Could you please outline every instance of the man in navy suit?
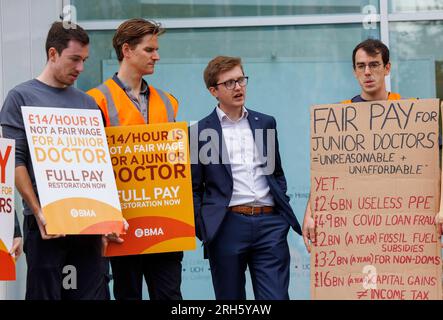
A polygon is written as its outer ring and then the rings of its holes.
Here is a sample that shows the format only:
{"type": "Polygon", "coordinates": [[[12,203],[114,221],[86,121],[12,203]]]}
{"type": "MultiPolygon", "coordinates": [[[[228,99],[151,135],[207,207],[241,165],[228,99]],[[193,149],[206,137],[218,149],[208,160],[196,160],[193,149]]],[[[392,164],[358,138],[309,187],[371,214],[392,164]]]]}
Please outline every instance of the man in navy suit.
{"type": "Polygon", "coordinates": [[[246,299],[245,288],[245,271],[249,266],[255,299],[288,299],[289,273],[290,258],[287,236],[290,226],[300,235],[301,228],[290,206],[285,176],[281,164],[276,133],[276,122],[273,117],[244,108],[248,78],[244,73],[240,58],[218,56],[210,61],[204,72],[204,80],[209,91],[218,101],[218,105],[212,113],[191,128],[192,164],[192,178],[197,237],[204,242],[205,256],[209,258],[216,299],[246,299]]]}

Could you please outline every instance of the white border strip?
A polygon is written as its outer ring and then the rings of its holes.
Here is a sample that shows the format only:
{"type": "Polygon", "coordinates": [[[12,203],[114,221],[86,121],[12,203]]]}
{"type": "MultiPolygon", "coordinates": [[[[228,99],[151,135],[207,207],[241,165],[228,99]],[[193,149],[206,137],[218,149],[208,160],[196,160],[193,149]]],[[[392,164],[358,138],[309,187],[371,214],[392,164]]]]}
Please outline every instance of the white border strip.
{"type": "Polygon", "coordinates": [[[389,35],[388,6],[388,0],[380,0],[380,34],[380,38],[383,43],[389,47],[389,35]]]}
{"type": "MultiPolygon", "coordinates": [[[[205,28],[241,27],[278,26],[301,25],[347,24],[356,23],[362,23],[365,16],[364,14],[344,14],[340,15],[313,15],[291,16],[230,17],[226,18],[222,17],[204,18],[157,19],[162,23],[165,28],[172,29],[205,28]]],[[[443,11],[433,12],[401,13],[395,13],[387,14],[387,0],[381,0],[381,7],[380,5],[381,14],[376,15],[376,22],[380,22],[383,24],[388,22],[419,21],[430,21],[443,20],[443,11]]],[[[93,20],[79,21],[78,23],[87,30],[115,30],[125,19],[120,20],[93,20]]],[[[70,0],[65,0],[68,4],[70,0]]],[[[383,35],[382,38],[387,38],[383,35]]]]}
{"type": "MultiPolygon", "coordinates": [[[[157,19],[165,28],[172,29],[203,28],[241,27],[274,26],[305,25],[341,24],[362,23],[365,16],[364,14],[347,14],[345,15],[314,15],[292,16],[271,16],[249,17],[209,18],[157,19]]],[[[86,30],[114,30],[125,20],[90,20],[86,21],[77,22],[86,30]]],[[[380,22],[380,15],[376,15],[376,22],[380,22]]]]}
{"type": "MultiPolygon", "coordinates": [[[[385,45],[389,47],[389,31],[388,4],[388,0],[380,0],[380,20],[381,18],[380,27],[380,39],[385,45]]],[[[391,92],[391,76],[389,75],[385,77],[386,90],[391,92]]]]}
{"type": "Polygon", "coordinates": [[[443,11],[438,11],[434,12],[428,12],[406,13],[392,13],[388,15],[388,18],[389,22],[395,22],[412,21],[410,22],[419,21],[428,21],[443,20],[443,11]]]}

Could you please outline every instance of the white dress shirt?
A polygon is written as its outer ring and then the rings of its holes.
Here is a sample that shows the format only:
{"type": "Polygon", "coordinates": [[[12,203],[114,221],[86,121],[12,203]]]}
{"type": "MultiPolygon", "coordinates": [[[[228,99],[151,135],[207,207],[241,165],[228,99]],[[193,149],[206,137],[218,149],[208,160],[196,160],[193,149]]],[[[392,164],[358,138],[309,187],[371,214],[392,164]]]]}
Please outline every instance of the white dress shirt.
{"type": "Polygon", "coordinates": [[[251,128],[247,119],[248,115],[247,111],[243,106],[241,118],[236,121],[232,120],[217,106],[216,111],[220,121],[225,142],[229,156],[233,180],[233,193],[230,201],[229,206],[243,205],[260,206],[273,206],[274,202],[266,178],[262,173],[260,158],[254,140],[251,128]]]}

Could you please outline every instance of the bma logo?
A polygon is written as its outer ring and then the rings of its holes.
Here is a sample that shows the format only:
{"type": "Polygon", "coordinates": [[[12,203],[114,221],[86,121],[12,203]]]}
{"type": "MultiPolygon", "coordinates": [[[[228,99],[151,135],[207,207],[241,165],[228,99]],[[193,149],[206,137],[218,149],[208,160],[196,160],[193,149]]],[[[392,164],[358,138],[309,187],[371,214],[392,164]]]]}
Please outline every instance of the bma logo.
{"type": "Polygon", "coordinates": [[[86,209],[71,209],[70,213],[73,218],[76,218],[81,217],[79,218],[88,217],[96,217],[96,214],[94,210],[86,209]]]}
{"type": "Polygon", "coordinates": [[[135,230],[135,236],[138,238],[144,237],[157,236],[164,235],[163,229],[160,227],[158,228],[147,228],[143,229],[139,228],[135,230]]]}

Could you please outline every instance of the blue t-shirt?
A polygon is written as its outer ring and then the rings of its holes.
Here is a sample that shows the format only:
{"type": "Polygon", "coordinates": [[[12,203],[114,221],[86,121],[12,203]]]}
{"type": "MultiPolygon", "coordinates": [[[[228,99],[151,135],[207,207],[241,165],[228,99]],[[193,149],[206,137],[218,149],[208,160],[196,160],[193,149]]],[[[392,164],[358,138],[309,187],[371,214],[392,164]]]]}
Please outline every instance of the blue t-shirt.
{"type": "Polygon", "coordinates": [[[362,95],[358,95],[354,97],[351,100],[352,103],[363,102],[367,102],[367,100],[365,100],[360,96],[362,95]]]}
{"type": "MultiPolygon", "coordinates": [[[[0,122],[3,132],[3,137],[15,140],[16,153],[15,156],[15,166],[26,166],[30,177],[35,194],[38,196],[33,167],[26,136],[21,107],[26,106],[87,109],[100,110],[94,99],[85,93],[71,86],[64,88],[51,87],[36,79],[33,79],[18,85],[9,92],[0,111],[0,122]]],[[[25,201],[23,199],[24,214],[29,216],[33,214],[25,201]]]]}

